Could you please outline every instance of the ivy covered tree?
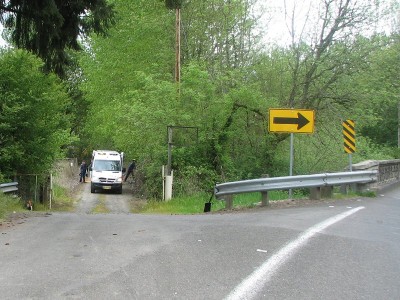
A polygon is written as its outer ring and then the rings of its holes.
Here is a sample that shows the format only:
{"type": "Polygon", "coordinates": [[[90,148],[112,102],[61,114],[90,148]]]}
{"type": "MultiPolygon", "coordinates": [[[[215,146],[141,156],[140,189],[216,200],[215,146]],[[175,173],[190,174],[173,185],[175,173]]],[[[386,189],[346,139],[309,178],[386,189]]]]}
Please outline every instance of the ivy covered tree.
{"type": "Polygon", "coordinates": [[[75,0],[71,1],[59,0],[16,0],[10,1],[4,0],[0,0],[0,21],[6,30],[6,39],[18,48],[26,49],[42,58],[45,62],[44,71],[53,71],[61,77],[65,76],[65,66],[70,63],[71,58],[68,54],[68,49],[81,50],[81,47],[78,41],[79,36],[85,36],[91,33],[105,35],[108,29],[113,25],[115,20],[114,16],[113,5],[104,0],[75,0]]]}

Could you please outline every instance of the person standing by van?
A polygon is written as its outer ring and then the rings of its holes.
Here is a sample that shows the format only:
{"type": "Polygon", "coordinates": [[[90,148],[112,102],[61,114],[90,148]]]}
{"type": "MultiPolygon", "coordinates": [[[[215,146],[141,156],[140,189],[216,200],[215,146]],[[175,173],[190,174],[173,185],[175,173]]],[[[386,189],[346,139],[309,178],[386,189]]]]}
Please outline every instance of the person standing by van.
{"type": "Polygon", "coordinates": [[[134,158],[131,162],[131,163],[128,168],[127,171],[124,181],[125,182],[126,182],[128,177],[129,177],[130,174],[133,174],[133,172],[136,168],[136,161],[134,158]]]}
{"type": "Polygon", "coordinates": [[[86,174],[87,170],[87,166],[85,161],[82,161],[81,165],[80,166],[80,178],[79,182],[85,182],[86,174]]]}

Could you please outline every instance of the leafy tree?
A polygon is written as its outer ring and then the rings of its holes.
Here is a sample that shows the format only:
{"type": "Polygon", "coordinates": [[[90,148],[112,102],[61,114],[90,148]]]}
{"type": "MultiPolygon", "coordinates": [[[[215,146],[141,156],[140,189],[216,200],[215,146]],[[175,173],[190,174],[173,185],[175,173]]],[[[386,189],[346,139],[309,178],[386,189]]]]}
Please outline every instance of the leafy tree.
{"type": "Polygon", "coordinates": [[[61,150],[63,146],[68,145],[71,141],[69,130],[70,125],[69,120],[65,113],[66,108],[69,104],[69,99],[59,79],[53,74],[44,75],[41,71],[43,63],[38,57],[21,50],[12,50],[0,53],[0,173],[8,177],[16,173],[44,173],[50,170],[55,159],[62,156],[61,150]]]}
{"type": "MultiPolygon", "coordinates": [[[[85,80],[83,87],[84,93],[90,104],[91,113],[85,121],[87,136],[85,136],[90,142],[92,148],[103,147],[115,147],[114,137],[116,137],[115,132],[119,132],[128,126],[126,119],[131,118],[130,109],[126,108],[130,102],[124,103],[123,101],[130,92],[138,89],[142,90],[143,82],[149,77],[165,80],[172,82],[174,61],[173,35],[169,36],[165,32],[174,32],[174,21],[171,12],[167,11],[162,2],[151,2],[143,0],[130,2],[119,0],[114,2],[115,9],[119,17],[118,22],[109,32],[109,36],[105,38],[97,37],[91,37],[88,41],[90,47],[87,55],[81,57],[81,63],[85,80]],[[116,111],[117,106],[120,110],[116,111]]],[[[135,144],[135,136],[130,139],[135,144]]]]}
{"type": "MultiPolygon", "coordinates": [[[[76,62],[74,63],[68,67],[66,71],[67,78],[64,82],[66,86],[69,95],[71,99],[71,102],[67,109],[67,114],[71,115],[71,133],[78,136],[83,130],[89,108],[89,104],[87,99],[80,88],[83,80],[82,70],[76,62]]],[[[78,60],[74,59],[75,62],[78,60]]]]}
{"type": "MultiPolygon", "coordinates": [[[[367,7],[349,0],[331,0],[319,2],[318,18],[315,24],[316,30],[311,33],[311,37],[307,37],[304,32],[296,33],[296,24],[292,21],[291,26],[292,43],[290,47],[292,54],[292,59],[290,63],[292,75],[291,91],[287,98],[287,107],[317,108],[321,102],[334,98],[338,98],[337,95],[331,93],[333,89],[332,88],[341,76],[352,70],[363,58],[362,56],[358,57],[358,61],[349,59],[356,45],[353,41],[358,29],[368,21],[369,12],[367,11],[367,7]]],[[[308,16],[307,20],[313,20],[312,16],[308,16]]],[[[358,55],[363,54],[358,51],[358,55]]],[[[363,53],[364,56],[368,53],[363,53]]]]}
{"type": "MultiPolygon", "coordinates": [[[[123,132],[131,119],[138,125],[136,114],[129,107],[139,108],[129,102],[128,107],[115,111],[123,106],[123,95],[136,91],[141,81],[134,72],[139,70],[144,78],[161,79],[172,79],[174,60],[174,36],[175,31],[173,14],[159,6],[143,1],[129,4],[116,1],[115,6],[120,18],[107,39],[90,38],[90,56],[83,60],[85,74],[88,80],[85,89],[92,103],[92,111],[86,124],[94,145],[115,145],[118,136],[109,137],[109,132],[123,132]]],[[[208,98],[201,104],[207,110],[186,110],[192,106],[192,101],[200,101],[191,95],[189,99],[186,98],[192,91],[186,82],[194,81],[192,72],[186,73],[187,78],[182,79],[181,100],[182,106],[175,106],[174,114],[169,113],[170,123],[165,123],[164,127],[169,124],[198,126],[207,132],[213,132],[208,141],[209,149],[207,156],[212,162],[215,170],[221,170],[221,165],[225,159],[223,153],[227,146],[225,136],[235,112],[245,109],[244,101],[238,104],[221,101],[231,88],[235,88],[246,75],[242,72],[231,71],[249,65],[252,48],[256,43],[257,37],[252,35],[252,31],[255,27],[255,21],[250,12],[254,1],[241,0],[233,2],[220,1],[209,3],[185,2],[183,17],[184,60],[189,67],[194,59],[206,68],[214,77],[207,77],[206,82],[214,80],[219,83],[218,89],[214,86],[211,93],[207,91],[208,98]],[[208,121],[200,123],[204,128],[198,125],[197,117],[206,113],[208,121]],[[218,108],[224,112],[219,119],[211,117],[218,108]],[[205,41],[200,46],[195,40],[205,41]],[[204,17],[212,26],[208,27],[204,17]],[[181,119],[186,116],[186,123],[181,119]],[[215,124],[212,129],[209,124],[215,124]],[[201,53],[195,49],[202,49],[201,53]],[[200,55],[191,55],[196,52],[200,55]]],[[[131,137],[124,143],[135,143],[129,149],[147,149],[147,146],[128,141],[142,138],[131,133],[131,137]]],[[[173,92],[168,99],[173,103],[176,96],[173,92]]],[[[201,92],[202,81],[195,92],[201,92]]],[[[143,93],[141,87],[138,92],[143,93]]],[[[145,128],[139,125],[138,129],[145,128]]],[[[118,142],[118,147],[123,146],[118,142]]],[[[164,91],[158,91],[162,95],[164,91]]],[[[149,96],[147,102],[151,101],[149,96]]]]}
{"type": "MultiPolygon", "coordinates": [[[[230,162],[235,162],[243,169],[243,164],[236,159],[231,160],[229,151],[232,139],[231,133],[237,122],[246,121],[248,114],[253,115],[255,114],[262,119],[259,113],[259,106],[252,101],[257,94],[243,93],[243,90],[249,90],[245,86],[249,83],[248,78],[251,73],[255,55],[259,49],[259,37],[256,32],[257,22],[257,16],[252,12],[256,1],[252,0],[226,1],[219,0],[215,1],[186,2],[182,10],[182,63],[189,65],[195,62],[206,70],[209,75],[208,80],[215,82],[212,98],[208,99],[208,114],[216,117],[208,119],[208,123],[204,123],[204,129],[212,134],[207,142],[208,148],[207,155],[214,171],[224,176],[229,175],[225,172],[236,173],[230,162]],[[231,96],[237,93],[251,95],[250,99],[231,96]]],[[[184,100],[186,84],[182,83],[181,96],[184,100]]],[[[242,137],[241,132],[233,138],[242,137]]],[[[242,153],[252,153],[244,150],[242,153]]],[[[181,77],[184,83],[185,78],[181,77]]]]}
{"type": "Polygon", "coordinates": [[[398,75],[400,71],[400,41],[398,35],[394,34],[389,37],[378,35],[365,42],[378,45],[373,52],[371,51],[368,61],[369,62],[366,71],[354,77],[353,83],[354,88],[358,90],[358,97],[363,101],[358,101],[355,107],[359,116],[360,133],[365,136],[370,138],[375,143],[392,147],[398,147],[399,99],[399,88],[398,75]]]}
{"type": "Polygon", "coordinates": [[[260,38],[256,31],[258,17],[251,11],[257,1],[253,0],[241,0],[235,1],[217,0],[215,1],[191,1],[185,4],[182,15],[182,63],[188,63],[194,60],[200,62],[205,62],[208,70],[214,77],[227,72],[233,69],[244,67],[249,65],[253,58],[253,56],[258,50],[260,38]]]}
{"type": "Polygon", "coordinates": [[[17,48],[23,48],[28,50],[42,58],[45,62],[44,69],[47,71],[53,71],[62,77],[65,75],[65,66],[70,63],[71,58],[68,54],[67,49],[82,50],[78,40],[79,36],[85,36],[93,32],[98,34],[105,35],[107,30],[114,24],[114,16],[113,5],[104,0],[76,0],[72,1],[56,0],[18,0],[12,1],[0,0],[0,21],[9,33],[8,38],[17,48]]]}

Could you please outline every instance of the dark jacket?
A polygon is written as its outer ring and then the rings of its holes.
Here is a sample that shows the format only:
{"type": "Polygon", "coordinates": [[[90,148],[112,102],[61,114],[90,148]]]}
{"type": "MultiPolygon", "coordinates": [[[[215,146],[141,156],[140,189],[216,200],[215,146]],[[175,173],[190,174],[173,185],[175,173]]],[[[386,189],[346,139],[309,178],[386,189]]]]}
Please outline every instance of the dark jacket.
{"type": "Polygon", "coordinates": [[[132,172],[136,167],[134,160],[129,166],[128,168],[128,172],[132,172]]]}

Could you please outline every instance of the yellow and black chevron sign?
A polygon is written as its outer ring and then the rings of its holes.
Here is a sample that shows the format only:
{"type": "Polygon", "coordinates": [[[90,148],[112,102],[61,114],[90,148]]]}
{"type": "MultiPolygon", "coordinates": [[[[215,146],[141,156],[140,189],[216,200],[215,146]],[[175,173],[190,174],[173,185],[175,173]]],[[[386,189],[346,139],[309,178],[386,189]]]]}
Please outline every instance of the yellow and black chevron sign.
{"type": "Polygon", "coordinates": [[[352,120],[346,120],[342,123],[343,127],[344,149],[345,152],[350,154],[355,152],[356,148],[355,143],[355,122],[352,120]]]}

